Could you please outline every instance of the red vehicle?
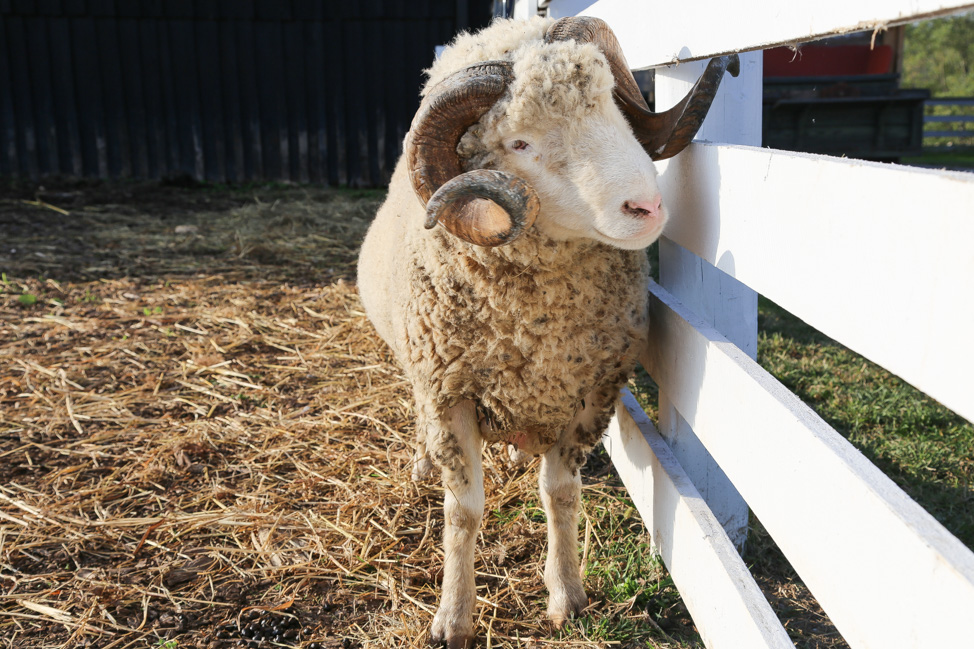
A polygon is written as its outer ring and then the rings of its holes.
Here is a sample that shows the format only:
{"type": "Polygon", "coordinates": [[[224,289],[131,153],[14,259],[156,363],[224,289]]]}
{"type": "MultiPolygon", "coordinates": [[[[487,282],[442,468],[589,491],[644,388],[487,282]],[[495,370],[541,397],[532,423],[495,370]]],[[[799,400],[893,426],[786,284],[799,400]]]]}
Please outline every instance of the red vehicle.
{"type": "Polygon", "coordinates": [[[923,132],[923,105],[929,94],[928,90],[899,88],[899,74],[902,46],[902,28],[894,28],[873,43],[872,33],[868,32],[805,46],[798,51],[785,47],[766,50],[764,56],[763,145],[775,148],[885,161],[897,161],[901,156],[920,155],[923,132]]]}

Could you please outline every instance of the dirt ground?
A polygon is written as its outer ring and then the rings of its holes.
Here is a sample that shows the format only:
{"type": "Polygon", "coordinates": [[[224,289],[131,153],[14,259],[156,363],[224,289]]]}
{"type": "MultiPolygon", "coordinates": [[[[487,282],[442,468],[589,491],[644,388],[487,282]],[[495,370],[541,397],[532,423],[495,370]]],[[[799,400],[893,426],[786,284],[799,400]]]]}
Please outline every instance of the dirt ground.
{"type": "MultiPolygon", "coordinates": [[[[442,563],[439,485],[410,481],[412,406],[405,381],[363,314],[354,288],[355,254],[383,193],[288,186],[215,187],[186,182],[48,182],[42,185],[6,181],[0,192],[0,648],[39,648],[402,647],[426,647],[442,563]]],[[[546,596],[542,580],[545,534],[532,466],[514,471],[490,448],[486,458],[487,513],[477,552],[479,647],[701,647],[700,640],[674,586],[649,553],[649,538],[603,453],[592,455],[584,475],[586,585],[593,613],[556,632],[544,619],[546,596]]],[[[827,619],[758,527],[749,542],[759,581],[801,648],[843,647],[827,619]]]]}
{"type": "MultiPolygon", "coordinates": [[[[409,481],[411,406],[405,383],[361,311],[353,283],[355,252],[383,194],[281,186],[227,189],[180,183],[59,182],[42,185],[8,183],[0,188],[0,582],[0,647],[289,647],[426,646],[441,562],[440,486],[409,481]],[[263,621],[279,636],[252,629],[263,621]]],[[[544,620],[543,560],[544,526],[536,501],[535,471],[513,471],[489,452],[487,462],[488,515],[478,556],[481,646],[533,646],[552,639],[559,646],[647,646],[647,638],[662,638],[658,646],[699,646],[688,615],[672,589],[652,606],[598,600],[612,576],[589,576],[587,584],[603,614],[628,630],[619,639],[593,622],[555,633],[544,620]]],[[[602,460],[589,464],[585,495],[589,508],[628,525],[643,549],[648,539],[602,460]]],[[[585,552],[610,547],[600,518],[592,517],[585,552]]],[[[649,573],[636,587],[663,578],[649,573]]]]}

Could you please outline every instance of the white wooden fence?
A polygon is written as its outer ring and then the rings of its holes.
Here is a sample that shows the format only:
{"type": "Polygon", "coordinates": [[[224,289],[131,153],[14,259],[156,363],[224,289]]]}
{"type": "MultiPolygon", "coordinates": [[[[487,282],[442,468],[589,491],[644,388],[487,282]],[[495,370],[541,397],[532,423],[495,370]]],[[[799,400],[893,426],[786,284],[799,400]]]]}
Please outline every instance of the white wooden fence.
{"type": "Polygon", "coordinates": [[[933,143],[924,147],[924,151],[950,151],[974,146],[974,98],[966,97],[928,99],[924,102],[925,114],[923,120],[924,126],[923,141],[933,143]],[[939,108],[943,112],[936,112],[939,108]]]}
{"type": "MultiPolygon", "coordinates": [[[[741,77],[726,78],[696,142],[680,155],[657,165],[672,221],[661,241],[660,284],[651,286],[651,345],[641,362],[660,387],[660,432],[626,393],[605,443],[708,647],[794,647],[734,548],[743,543],[750,506],[852,648],[974,648],[974,555],[820,418],[755,363],[758,291],[816,328],[895,373],[971,421],[974,412],[974,174],[940,172],[760,148],[762,47],[805,42],[826,35],[873,29],[974,8],[963,0],[877,0],[804,2],[688,0],[682,2],[546,0],[541,7],[554,17],[578,14],[599,16],[613,28],[633,69],[656,68],[656,105],[665,109],[685,94],[710,56],[741,52],[741,77]]],[[[536,13],[538,0],[517,3],[514,16],[536,13]]]]}

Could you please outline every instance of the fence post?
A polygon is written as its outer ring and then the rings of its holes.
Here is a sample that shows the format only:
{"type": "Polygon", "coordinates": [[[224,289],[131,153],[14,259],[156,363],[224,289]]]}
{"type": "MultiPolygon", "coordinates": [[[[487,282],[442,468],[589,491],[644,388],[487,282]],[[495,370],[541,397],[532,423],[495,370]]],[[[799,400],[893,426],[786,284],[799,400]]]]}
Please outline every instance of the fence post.
{"type": "MultiPolygon", "coordinates": [[[[754,359],[757,352],[757,293],[663,236],[660,240],[660,284],[754,359]]],[[[746,503],[663,392],[660,391],[660,432],[736,547],[742,551],[747,532],[748,510],[746,503]]],[[[762,52],[741,54],[741,73],[737,79],[726,76],[697,138],[704,141],[761,146],[762,52]]],[[[656,69],[656,110],[664,110],[683,97],[704,70],[706,60],[656,69]]],[[[670,218],[693,219],[694,214],[671,214],[670,218]]],[[[692,174],[680,172],[681,182],[692,182],[692,174]]],[[[680,156],[692,156],[691,150],[680,156]]],[[[678,164],[679,157],[668,164],[678,164]]]]}

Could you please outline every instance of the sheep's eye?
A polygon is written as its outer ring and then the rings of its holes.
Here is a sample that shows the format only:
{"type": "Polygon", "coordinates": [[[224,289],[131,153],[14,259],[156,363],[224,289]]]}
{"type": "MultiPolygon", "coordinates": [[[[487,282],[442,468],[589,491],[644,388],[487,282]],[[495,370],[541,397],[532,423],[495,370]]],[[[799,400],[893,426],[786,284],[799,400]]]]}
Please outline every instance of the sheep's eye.
{"type": "Polygon", "coordinates": [[[512,149],[516,151],[524,151],[530,148],[530,145],[526,142],[522,140],[515,140],[511,145],[512,149]]]}

